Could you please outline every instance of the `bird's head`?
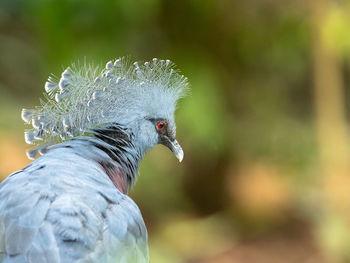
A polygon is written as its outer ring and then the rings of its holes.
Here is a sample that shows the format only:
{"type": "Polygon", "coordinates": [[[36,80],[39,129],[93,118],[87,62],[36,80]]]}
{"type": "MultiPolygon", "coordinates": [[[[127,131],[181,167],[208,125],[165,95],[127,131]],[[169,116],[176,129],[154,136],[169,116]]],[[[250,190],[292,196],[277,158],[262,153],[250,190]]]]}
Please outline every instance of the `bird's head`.
{"type": "Polygon", "coordinates": [[[176,139],[176,126],[173,118],[169,118],[158,116],[146,117],[140,120],[139,119],[138,127],[135,134],[136,135],[137,145],[141,146],[141,151],[144,153],[158,144],[162,144],[171,150],[178,160],[181,162],[184,156],[183,150],[179,144],[176,139]]]}
{"type": "MultiPolygon", "coordinates": [[[[137,91],[143,93],[136,96],[141,99],[141,101],[132,103],[139,106],[130,114],[128,111],[127,122],[126,126],[129,126],[135,136],[136,144],[139,148],[142,155],[143,154],[158,144],[161,144],[169,148],[180,162],[182,161],[184,154],[182,149],[176,139],[176,134],[175,113],[177,101],[181,95],[182,97],[185,90],[186,79],[180,78],[178,74],[172,72],[173,78],[179,78],[175,82],[159,83],[152,81],[148,83],[144,82],[143,89],[137,91]]],[[[168,79],[169,72],[163,72],[168,79]]],[[[158,73],[158,77],[163,76],[158,73]]]]}
{"type": "Polygon", "coordinates": [[[34,156],[45,145],[62,140],[68,140],[72,137],[78,136],[94,128],[117,123],[129,129],[133,136],[134,144],[142,155],[159,143],[168,147],[181,162],[184,156],[183,151],[176,139],[176,128],[174,115],[177,101],[186,94],[188,87],[187,79],[176,71],[173,64],[168,60],[162,60],[154,59],[141,65],[137,62],[131,63],[126,58],[108,62],[102,71],[93,67],[84,65],[82,69],[75,65],[65,70],[62,74],[60,79],[55,81],[50,77],[45,86],[49,99],[35,110],[22,110],[22,118],[33,125],[33,129],[25,133],[26,143],[39,144],[37,148],[28,153],[29,158],[34,156]]]}

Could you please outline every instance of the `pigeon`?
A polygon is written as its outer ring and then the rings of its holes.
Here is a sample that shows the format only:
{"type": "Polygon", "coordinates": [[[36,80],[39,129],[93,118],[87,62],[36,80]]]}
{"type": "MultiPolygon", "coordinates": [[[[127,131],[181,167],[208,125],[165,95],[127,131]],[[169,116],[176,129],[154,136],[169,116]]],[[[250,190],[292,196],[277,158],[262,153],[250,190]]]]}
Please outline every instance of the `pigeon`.
{"type": "Polygon", "coordinates": [[[176,139],[176,129],[174,115],[178,100],[186,95],[189,89],[188,79],[181,74],[170,60],[160,60],[155,58],[148,62],[132,62],[127,57],[108,62],[105,67],[89,65],[85,62],[71,65],[58,77],[50,76],[45,85],[44,99],[40,101],[40,106],[33,109],[22,109],[22,118],[29,127],[24,133],[25,141],[33,147],[27,151],[27,156],[34,161],[24,168],[8,176],[0,185],[0,262],[6,263],[31,262],[29,263],[110,262],[133,263],[149,262],[148,241],[147,230],[139,208],[128,195],[137,177],[140,163],[144,155],[157,144],[161,144],[170,149],[181,163],[184,155],[183,151],[176,139]]]}

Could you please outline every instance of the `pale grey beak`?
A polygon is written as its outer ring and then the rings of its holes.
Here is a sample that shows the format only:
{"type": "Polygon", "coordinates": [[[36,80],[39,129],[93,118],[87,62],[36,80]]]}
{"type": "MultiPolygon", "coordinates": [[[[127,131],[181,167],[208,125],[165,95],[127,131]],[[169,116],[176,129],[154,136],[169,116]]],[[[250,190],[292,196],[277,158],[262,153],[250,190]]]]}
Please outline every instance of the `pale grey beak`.
{"type": "Polygon", "coordinates": [[[180,162],[182,162],[184,155],[184,153],[181,147],[177,141],[178,140],[172,140],[174,141],[170,141],[171,146],[171,150],[179,161],[180,162]]]}
{"type": "Polygon", "coordinates": [[[184,155],[184,153],[181,147],[177,141],[176,139],[170,140],[167,136],[163,136],[161,141],[160,143],[164,145],[170,149],[179,161],[180,163],[183,159],[184,155]]]}

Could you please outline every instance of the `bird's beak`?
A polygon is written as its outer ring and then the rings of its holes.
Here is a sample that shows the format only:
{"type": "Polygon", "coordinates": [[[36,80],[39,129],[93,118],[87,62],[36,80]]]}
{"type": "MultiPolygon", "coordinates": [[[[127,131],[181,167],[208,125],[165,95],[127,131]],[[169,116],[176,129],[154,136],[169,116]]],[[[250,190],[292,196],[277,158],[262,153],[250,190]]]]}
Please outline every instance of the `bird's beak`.
{"type": "Polygon", "coordinates": [[[184,153],[180,145],[175,138],[174,140],[170,142],[171,144],[171,151],[175,154],[176,158],[180,161],[178,162],[182,162],[184,155],[184,153]]]}
{"type": "Polygon", "coordinates": [[[173,141],[168,138],[167,137],[163,144],[169,148],[173,153],[179,161],[180,163],[183,159],[184,155],[184,153],[181,147],[175,138],[173,141]]]}

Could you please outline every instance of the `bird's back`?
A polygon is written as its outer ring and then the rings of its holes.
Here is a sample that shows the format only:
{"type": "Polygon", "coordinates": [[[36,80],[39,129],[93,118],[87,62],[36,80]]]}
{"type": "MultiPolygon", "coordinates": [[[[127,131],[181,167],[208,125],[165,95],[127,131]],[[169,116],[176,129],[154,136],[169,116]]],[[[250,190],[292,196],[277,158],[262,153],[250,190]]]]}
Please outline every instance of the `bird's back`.
{"type": "Polygon", "coordinates": [[[22,170],[12,174],[0,185],[0,261],[5,262],[48,262],[52,263],[61,262],[148,262],[147,233],[141,214],[137,206],[130,198],[119,191],[107,175],[96,162],[89,160],[75,152],[70,148],[63,147],[52,150],[22,170]]]}

